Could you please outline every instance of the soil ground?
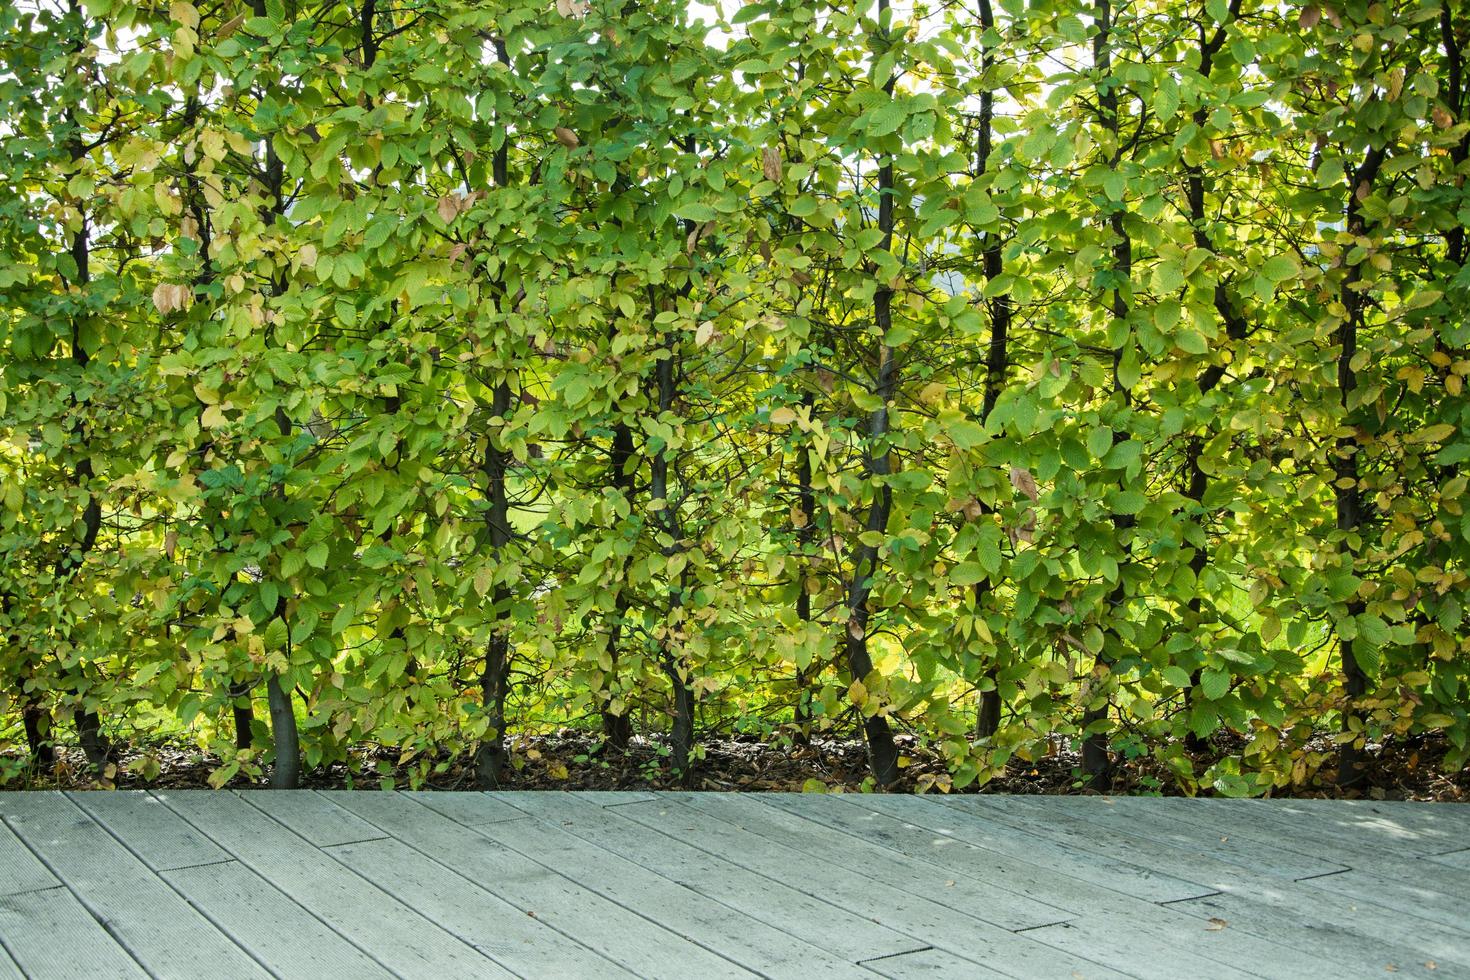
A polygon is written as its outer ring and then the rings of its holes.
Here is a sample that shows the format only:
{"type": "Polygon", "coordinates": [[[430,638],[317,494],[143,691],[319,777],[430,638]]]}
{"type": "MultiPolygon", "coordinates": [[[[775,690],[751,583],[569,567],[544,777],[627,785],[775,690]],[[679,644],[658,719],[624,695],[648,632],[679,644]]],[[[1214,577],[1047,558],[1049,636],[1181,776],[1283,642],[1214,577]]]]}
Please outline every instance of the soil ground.
{"type": "MultiPolygon", "coordinates": [[[[625,753],[606,750],[597,736],[565,729],[555,734],[519,738],[512,744],[514,764],[505,781],[505,789],[608,790],[693,789],[711,791],[859,791],[867,774],[864,746],[857,740],[813,740],[809,746],[797,746],[737,738],[704,742],[705,754],[686,788],[663,769],[660,742],[635,738],[625,753]]],[[[79,748],[60,747],[56,769],[4,784],[3,789],[166,788],[205,788],[218,763],[191,745],[163,744],[118,747],[116,776],[102,784],[91,778],[79,748]],[[145,779],[138,763],[150,757],[157,774],[145,779]]],[[[1442,762],[1447,746],[1437,738],[1381,745],[1371,752],[1366,788],[1350,795],[1377,799],[1470,802],[1470,769],[1446,773],[1442,762]]],[[[1053,753],[1034,763],[1014,763],[979,791],[998,793],[1061,794],[1084,792],[1078,776],[1079,756],[1060,742],[1053,753]]],[[[374,788],[381,784],[380,761],[397,788],[409,788],[408,771],[395,766],[396,751],[364,749],[354,757],[354,765],[337,764],[305,773],[304,785],[317,789],[374,788]]],[[[1112,793],[1173,793],[1168,776],[1149,759],[1119,763],[1112,793]]],[[[911,757],[900,789],[909,792],[944,789],[944,768],[940,760],[910,744],[901,748],[911,757]]],[[[473,774],[462,760],[430,778],[424,789],[474,789],[473,774]]],[[[1329,797],[1341,795],[1326,781],[1273,795],[1329,797]]],[[[264,788],[267,783],[238,776],[226,785],[235,788],[264,788]]],[[[1214,760],[1201,756],[1198,772],[1214,760]]]]}

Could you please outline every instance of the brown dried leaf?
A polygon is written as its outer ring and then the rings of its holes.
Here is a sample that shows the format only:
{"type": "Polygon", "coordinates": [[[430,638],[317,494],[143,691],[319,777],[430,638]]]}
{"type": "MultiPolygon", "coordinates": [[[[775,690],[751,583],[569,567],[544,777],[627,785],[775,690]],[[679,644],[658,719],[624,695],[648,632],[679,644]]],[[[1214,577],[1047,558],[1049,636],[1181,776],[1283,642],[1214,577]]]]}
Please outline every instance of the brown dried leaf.
{"type": "Polygon", "coordinates": [[[1315,4],[1309,4],[1303,9],[1299,15],[1299,26],[1304,30],[1311,30],[1320,22],[1322,15],[1321,9],[1315,4]]]}
{"type": "Polygon", "coordinates": [[[439,198],[435,212],[446,224],[451,223],[460,212],[460,196],[456,193],[439,198]]]}
{"type": "Polygon", "coordinates": [[[553,132],[558,141],[562,143],[566,148],[572,149],[576,148],[581,144],[578,136],[567,127],[554,127],[553,132]]]}
{"type": "Polygon", "coordinates": [[[780,150],[775,147],[765,147],[762,152],[762,171],[765,178],[774,182],[780,182],[782,175],[782,160],[780,150]]]}
{"type": "Polygon", "coordinates": [[[215,35],[217,40],[223,40],[231,36],[243,23],[246,18],[246,14],[242,13],[221,25],[215,35]]]}
{"type": "Polygon", "coordinates": [[[1221,931],[1228,925],[1228,921],[1221,918],[1213,917],[1208,920],[1210,924],[1206,926],[1206,931],[1221,931]]]}
{"type": "Polygon", "coordinates": [[[1009,478],[1012,485],[1017,491],[1022,493],[1034,503],[1039,499],[1039,490],[1033,475],[1027,470],[1021,467],[1012,467],[1009,474],[1009,478]]]}

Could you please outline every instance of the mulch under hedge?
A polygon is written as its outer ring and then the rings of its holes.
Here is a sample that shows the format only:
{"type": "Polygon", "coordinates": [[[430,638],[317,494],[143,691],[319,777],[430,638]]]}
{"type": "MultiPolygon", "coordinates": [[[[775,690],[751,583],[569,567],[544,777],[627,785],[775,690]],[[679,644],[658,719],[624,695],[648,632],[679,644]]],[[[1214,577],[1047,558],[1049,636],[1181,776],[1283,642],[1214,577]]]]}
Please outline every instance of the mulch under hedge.
{"type": "MultiPolygon", "coordinates": [[[[636,737],[625,753],[609,750],[592,734],[567,730],[551,735],[523,737],[513,743],[513,765],[504,783],[507,790],[647,790],[687,788],[710,791],[859,791],[867,774],[864,746],[857,740],[815,740],[806,747],[741,738],[707,741],[691,782],[685,788],[664,769],[661,742],[636,737]]],[[[94,781],[78,748],[59,747],[56,769],[4,784],[4,789],[205,788],[218,763],[189,744],[166,743],[117,747],[117,772],[109,781],[94,781]],[[142,760],[157,764],[154,778],[144,778],[142,760]]],[[[1378,799],[1470,802],[1470,768],[1448,774],[1441,763],[1447,747],[1441,738],[1424,738],[1378,745],[1371,753],[1366,789],[1349,795],[1378,799]]],[[[1059,742],[1053,753],[1033,763],[1015,763],[979,791],[999,793],[1056,794],[1086,792],[1078,775],[1079,756],[1059,742]]],[[[398,750],[364,749],[355,756],[353,765],[337,764],[304,773],[303,785],[318,789],[377,788],[384,783],[379,764],[397,788],[409,788],[408,767],[396,765],[398,750]]],[[[1167,775],[1151,760],[1119,761],[1112,791],[1120,793],[1176,793],[1167,775]]],[[[908,744],[902,790],[942,790],[944,769],[939,759],[908,744]]],[[[473,773],[462,759],[430,778],[424,789],[473,789],[473,773]]],[[[1320,783],[1273,795],[1328,797],[1341,795],[1330,785],[1331,771],[1324,771],[1320,783]]],[[[233,788],[264,788],[268,783],[238,776],[226,784],[233,788]]],[[[1214,759],[1200,752],[1196,769],[1202,773],[1214,759]]]]}

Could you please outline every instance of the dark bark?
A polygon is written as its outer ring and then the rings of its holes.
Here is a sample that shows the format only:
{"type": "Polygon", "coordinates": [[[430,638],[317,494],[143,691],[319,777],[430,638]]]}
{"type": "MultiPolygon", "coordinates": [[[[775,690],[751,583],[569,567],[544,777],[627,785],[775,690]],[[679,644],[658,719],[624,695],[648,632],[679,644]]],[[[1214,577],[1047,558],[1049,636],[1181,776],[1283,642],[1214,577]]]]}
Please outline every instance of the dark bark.
{"type": "Polygon", "coordinates": [[[297,789],[300,784],[300,753],[293,707],[288,696],[282,689],[278,675],[272,671],[267,678],[268,700],[274,743],[274,763],[271,776],[271,788],[276,789],[297,789]]]}
{"type": "MultiPolygon", "coordinates": [[[[609,481],[631,504],[635,493],[635,473],[628,472],[635,450],[631,429],[626,423],[621,421],[615,426],[610,454],[609,481]]],[[[609,656],[611,667],[609,681],[616,679],[623,624],[629,608],[625,582],[627,565],[625,561],[616,597],[605,648],[609,656]]],[[[601,712],[606,746],[619,751],[626,750],[632,735],[631,719],[626,712],[616,713],[607,708],[601,712]]]]}
{"type": "MultiPolygon", "coordinates": [[[[289,694],[281,688],[279,674],[268,670],[267,679],[268,704],[271,721],[274,763],[272,774],[272,788],[286,789],[299,787],[301,763],[297,725],[289,694]]],[[[261,220],[269,227],[285,214],[284,188],[285,182],[284,165],[276,151],[273,140],[269,134],[263,137],[265,151],[264,182],[270,202],[262,209],[261,220]]],[[[283,439],[292,435],[292,423],[282,407],[277,406],[275,417],[278,430],[283,439]]],[[[279,595],[274,613],[289,628],[287,603],[284,597],[279,595]]],[[[258,17],[267,17],[266,0],[251,0],[253,13],[258,17]]],[[[278,295],[284,291],[286,283],[277,279],[270,284],[271,294],[278,295]]],[[[284,497],[285,489],[283,482],[277,491],[284,497]]],[[[288,638],[286,659],[290,661],[290,645],[288,638]]]]}
{"type": "MultiPolygon", "coordinates": [[[[810,623],[812,618],[811,596],[806,587],[806,579],[810,569],[810,551],[816,535],[816,500],[812,482],[813,478],[809,448],[804,442],[798,448],[798,505],[803,521],[796,534],[801,563],[801,579],[795,605],[798,621],[803,624],[810,623]]],[[[805,669],[798,668],[795,678],[796,700],[794,711],[795,734],[794,741],[801,745],[809,745],[813,718],[810,683],[814,668],[821,669],[814,664],[805,669]]],[[[815,394],[808,392],[803,395],[802,403],[809,414],[815,404],[815,394]]]]}
{"type": "MultiPolygon", "coordinates": [[[[23,673],[14,680],[17,691],[16,700],[20,703],[23,726],[27,740],[29,765],[33,768],[49,768],[54,765],[55,759],[54,747],[43,731],[43,722],[46,718],[46,711],[38,691],[24,691],[26,679],[23,673]]],[[[0,613],[8,622],[14,611],[14,599],[10,593],[0,593],[0,613]]],[[[4,638],[13,645],[17,639],[13,633],[4,638]]]]}
{"type": "MultiPolygon", "coordinates": [[[[497,583],[492,594],[496,620],[486,649],[486,659],[481,679],[482,703],[489,719],[490,728],[482,739],[477,754],[477,779],[483,789],[499,788],[508,761],[504,741],[506,718],[505,710],[511,664],[509,627],[511,592],[505,584],[497,583]]],[[[484,466],[489,504],[486,520],[490,548],[497,557],[503,555],[511,540],[506,479],[508,454],[495,444],[496,430],[492,428],[488,435],[484,466]]],[[[496,418],[504,418],[510,411],[511,390],[508,382],[503,380],[496,386],[491,409],[496,418]]]]}
{"type": "MultiPolygon", "coordinates": [[[[196,164],[186,161],[183,176],[184,205],[195,222],[200,261],[199,269],[194,278],[195,288],[206,287],[215,280],[215,270],[210,255],[212,239],[212,226],[209,212],[204,199],[196,164]]],[[[227,691],[230,700],[236,748],[243,750],[253,747],[254,710],[251,701],[252,684],[246,681],[230,685],[227,691]]],[[[184,113],[184,129],[187,134],[193,131],[200,106],[198,96],[192,96],[186,101],[184,113]]],[[[212,451],[213,440],[206,436],[199,453],[201,460],[207,458],[212,451]]],[[[196,404],[201,415],[206,407],[196,396],[196,404]]],[[[206,430],[201,423],[201,432],[206,430]]]]}
{"type": "MultiPolygon", "coordinates": [[[[988,419],[1004,386],[1008,367],[1008,343],[1012,312],[1010,295],[1002,293],[988,301],[991,331],[986,360],[981,419],[982,424],[988,419]]],[[[992,688],[981,692],[976,718],[975,733],[978,738],[990,738],[998,731],[1001,715],[1001,703],[998,668],[993,665],[987,672],[992,688]]],[[[994,92],[987,88],[981,94],[976,153],[976,178],[984,177],[992,150],[994,103],[994,92]]],[[[985,237],[982,259],[984,276],[987,282],[999,277],[1004,271],[1002,247],[1003,241],[999,233],[989,233],[985,237]]],[[[988,576],[973,585],[974,614],[980,616],[994,588],[988,576]]],[[[988,32],[994,28],[994,15],[990,0],[979,0],[979,14],[982,30],[988,32]]],[[[990,46],[984,45],[981,56],[982,70],[990,68],[994,59],[990,46]]]]}
{"type": "MultiPolygon", "coordinates": [[[[881,535],[886,530],[892,507],[892,490],[885,480],[891,471],[891,454],[886,444],[890,423],[889,411],[896,394],[898,371],[894,349],[886,342],[891,327],[892,287],[883,281],[874,293],[874,324],[879,340],[877,370],[874,391],[880,401],[868,419],[865,469],[874,491],[863,530],[881,535]]],[[[874,669],[867,640],[872,614],[870,603],[873,580],[879,569],[877,545],[860,544],[854,555],[852,577],[848,590],[849,617],[845,646],[848,672],[852,681],[865,682],[874,669]]],[[[865,715],[863,725],[871,772],[879,787],[888,788],[899,781],[898,752],[889,723],[882,714],[865,715]]],[[[894,173],[891,157],[878,167],[880,250],[888,251],[892,249],[894,221],[893,209],[894,173]]],[[[889,7],[888,0],[878,0],[879,23],[889,7]]],[[[885,27],[878,39],[884,49],[890,44],[885,27]]],[[[890,76],[883,89],[891,98],[894,80],[890,76]]]]}
{"type": "MultiPolygon", "coordinates": [[[[692,771],[690,764],[693,745],[695,698],[688,678],[688,664],[675,650],[667,633],[659,643],[659,655],[661,666],[672,687],[674,708],[670,738],[672,770],[686,783],[691,779],[692,771]]],[[[669,499],[669,470],[668,447],[663,444],[650,458],[650,506],[654,526],[659,527],[670,540],[661,550],[667,560],[681,551],[682,529],[675,502],[669,499]]],[[[659,415],[672,411],[676,395],[676,367],[677,348],[671,335],[666,340],[655,370],[657,411],[659,415]]],[[[669,617],[666,626],[673,627],[674,613],[682,608],[682,585],[671,583],[668,591],[669,617]]]]}
{"type": "MultiPolygon", "coordinates": [[[[73,391],[69,396],[69,409],[77,415],[70,433],[82,453],[73,466],[69,481],[74,489],[88,489],[78,528],[80,535],[72,542],[61,540],[55,570],[58,587],[75,577],[96,544],[101,525],[101,505],[97,494],[88,488],[95,476],[93,460],[87,453],[88,441],[85,423],[81,417],[82,403],[73,391]]],[[[86,709],[84,695],[79,685],[74,690],[77,704],[72,714],[79,741],[94,772],[101,777],[107,765],[110,747],[102,734],[98,714],[86,709]]],[[[75,266],[75,277],[68,285],[84,292],[90,281],[90,229],[86,208],[79,203],[80,224],[72,236],[68,251],[75,266]]],[[[70,349],[79,385],[85,377],[90,357],[83,344],[83,314],[75,313],[71,317],[70,349]]],[[[70,106],[65,113],[68,129],[66,144],[69,157],[74,164],[80,162],[86,154],[75,112],[70,106]]],[[[78,0],[70,0],[69,9],[72,16],[81,19],[82,11],[78,0]]],[[[84,29],[75,40],[74,51],[79,54],[86,44],[84,29]]]]}
{"type": "MultiPolygon", "coordinates": [[[[1203,168],[1197,164],[1186,167],[1188,207],[1195,247],[1214,252],[1214,246],[1209,234],[1205,208],[1206,189],[1203,168]]],[[[1185,474],[1187,478],[1185,494],[1201,508],[1208,488],[1208,478],[1200,463],[1206,439],[1194,435],[1186,445],[1185,474]]],[[[1241,0],[1231,0],[1228,10],[1228,19],[1211,36],[1202,23],[1199,29],[1199,73],[1207,79],[1211,73],[1214,57],[1226,41],[1228,24],[1239,16],[1241,0]]],[[[1231,306],[1228,289],[1223,282],[1217,282],[1213,294],[1213,304],[1230,340],[1236,342],[1245,340],[1249,331],[1246,322],[1231,306]]],[[[1203,607],[1198,585],[1199,577],[1209,565],[1210,553],[1207,543],[1197,547],[1189,563],[1196,582],[1196,592],[1186,605],[1196,622],[1203,607]]],[[[1224,365],[1211,365],[1203,370],[1196,381],[1201,398],[1211,393],[1225,376],[1224,365]]],[[[1197,752],[1206,748],[1205,740],[1190,730],[1185,737],[1186,747],[1197,752]]],[[[1210,114],[1204,105],[1192,112],[1192,122],[1203,131],[1210,114]]],[[[1186,704],[1191,704],[1200,681],[1200,672],[1197,668],[1191,675],[1192,688],[1186,693],[1186,704]]]]}
{"type": "MultiPolygon", "coordinates": [[[[1364,780],[1362,733],[1363,716],[1358,704],[1367,689],[1367,678],[1358,661],[1354,639],[1338,637],[1346,700],[1342,714],[1343,731],[1349,732],[1356,721],[1360,737],[1340,744],[1337,783],[1343,789],[1359,786],[1364,780]]],[[[1338,439],[1333,463],[1336,500],[1337,528],[1343,535],[1338,550],[1355,566],[1359,553],[1348,537],[1358,534],[1363,522],[1363,504],[1358,484],[1359,472],[1356,440],[1350,435],[1338,439]]],[[[1350,266],[1341,288],[1341,301],[1347,313],[1335,336],[1339,346],[1337,369],[1339,401],[1346,425],[1352,413],[1350,402],[1358,384],[1353,364],[1363,323],[1365,296],[1356,286],[1361,280],[1361,264],[1350,266]]],[[[1345,211],[1348,233],[1361,237],[1367,229],[1359,207],[1359,189],[1371,188],[1385,157],[1383,149],[1372,147],[1351,177],[1345,211]]],[[[1357,616],[1363,613],[1367,604],[1355,594],[1347,603],[1347,614],[1357,616]]]]}
{"type": "Polygon", "coordinates": [[[34,699],[34,692],[27,694],[22,709],[22,718],[28,746],[28,756],[31,767],[41,769],[49,769],[55,765],[55,754],[53,745],[42,730],[42,723],[45,713],[39,699],[34,699]]]}
{"type": "MultiPolygon", "coordinates": [[[[1093,44],[1094,66],[1097,72],[1099,121],[1112,138],[1113,154],[1110,166],[1116,168],[1121,159],[1119,112],[1116,80],[1111,78],[1112,52],[1112,10],[1110,0],[1097,0],[1094,10],[1097,28],[1093,44]]],[[[1082,769],[1091,787],[1104,790],[1111,785],[1113,772],[1109,735],[1106,730],[1087,731],[1107,721],[1109,701],[1103,682],[1104,693],[1090,692],[1091,702],[1083,714],[1082,769]]],[[[1120,203],[1112,208],[1108,223],[1114,237],[1113,269],[1118,279],[1112,290],[1111,311],[1115,319],[1125,320],[1129,312],[1129,302],[1123,286],[1131,279],[1132,245],[1125,223],[1125,207],[1120,203]]],[[[1119,583],[1109,597],[1108,618],[1119,616],[1127,600],[1124,563],[1119,562],[1119,583]]],[[[1112,520],[1118,545],[1126,551],[1128,538],[1135,522],[1132,515],[1114,514],[1112,520]]],[[[1120,346],[1113,353],[1114,394],[1127,406],[1131,394],[1119,379],[1123,350],[1120,346]]],[[[1106,682],[1113,660],[1105,648],[1096,656],[1093,680],[1106,682]]],[[[1115,443],[1126,441],[1131,435],[1119,426],[1114,435],[1115,443]]],[[[1110,623],[1105,633],[1118,637],[1110,623]]]]}
{"type": "MultiPolygon", "coordinates": [[[[477,752],[477,780],[482,789],[499,789],[508,759],[505,747],[506,707],[510,673],[510,589],[502,583],[497,584],[492,594],[496,619],[486,650],[486,659],[481,679],[482,704],[488,716],[490,727],[477,752]]],[[[499,427],[491,425],[487,432],[484,464],[488,505],[486,530],[491,550],[499,562],[511,540],[507,478],[509,455],[495,442],[499,427]]],[[[493,154],[492,177],[495,188],[505,188],[509,182],[509,141],[507,137],[493,154]]],[[[504,419],[510,412],[512,394],[510,380],[503,378],[495,387],[491,407],[493,419],[504,419]]],[[[494,45],[498,63],[509,66],[509,57],[503,39],[496,39],[494,45]]],[[[504,304],[507,291],[503,280],[498,280],[491,291],[496,301],[504,304]]]]}

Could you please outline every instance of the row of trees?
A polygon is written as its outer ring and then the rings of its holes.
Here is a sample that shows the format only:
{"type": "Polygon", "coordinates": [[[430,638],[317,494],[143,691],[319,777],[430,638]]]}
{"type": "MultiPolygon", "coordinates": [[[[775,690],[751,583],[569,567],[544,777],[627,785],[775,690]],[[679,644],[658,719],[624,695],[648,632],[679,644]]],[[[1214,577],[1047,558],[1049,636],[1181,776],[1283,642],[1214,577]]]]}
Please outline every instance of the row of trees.
{"type": "Polygon", "coordinates": [[[1440,730],[1456,767],[1469,757],[1466,481],[1470,195],[1470,15],[1440,0],[1283,5],[1244,0],[1003,0],[905,7],[752,2],[703,22],[677,1],[44,2],[0,6],[0,284],[4,385],[0,393],[0,673],[9,729],[40,762],[69,727],[97,767],[114,740],[187,726],[221,755],[220,777],[267,768],[280,786],[366,742],[397,748],[422,774],[471,752],[483,786],[501,781],[508,732],[564,723],[596,725],[614,749],[639,733],[666,732],[670,768],[695,769],[701,733],[743,729],[792,738],[861,729],[879,787],[900,782],[899,730],[941,751],[958,786],[1075,736],[1088,780],[1105,785],[1118,758],[1154,755],[1184,785],[1245,794],[1317,778],[1360,781],[1366,744],[1440,730]]]}

